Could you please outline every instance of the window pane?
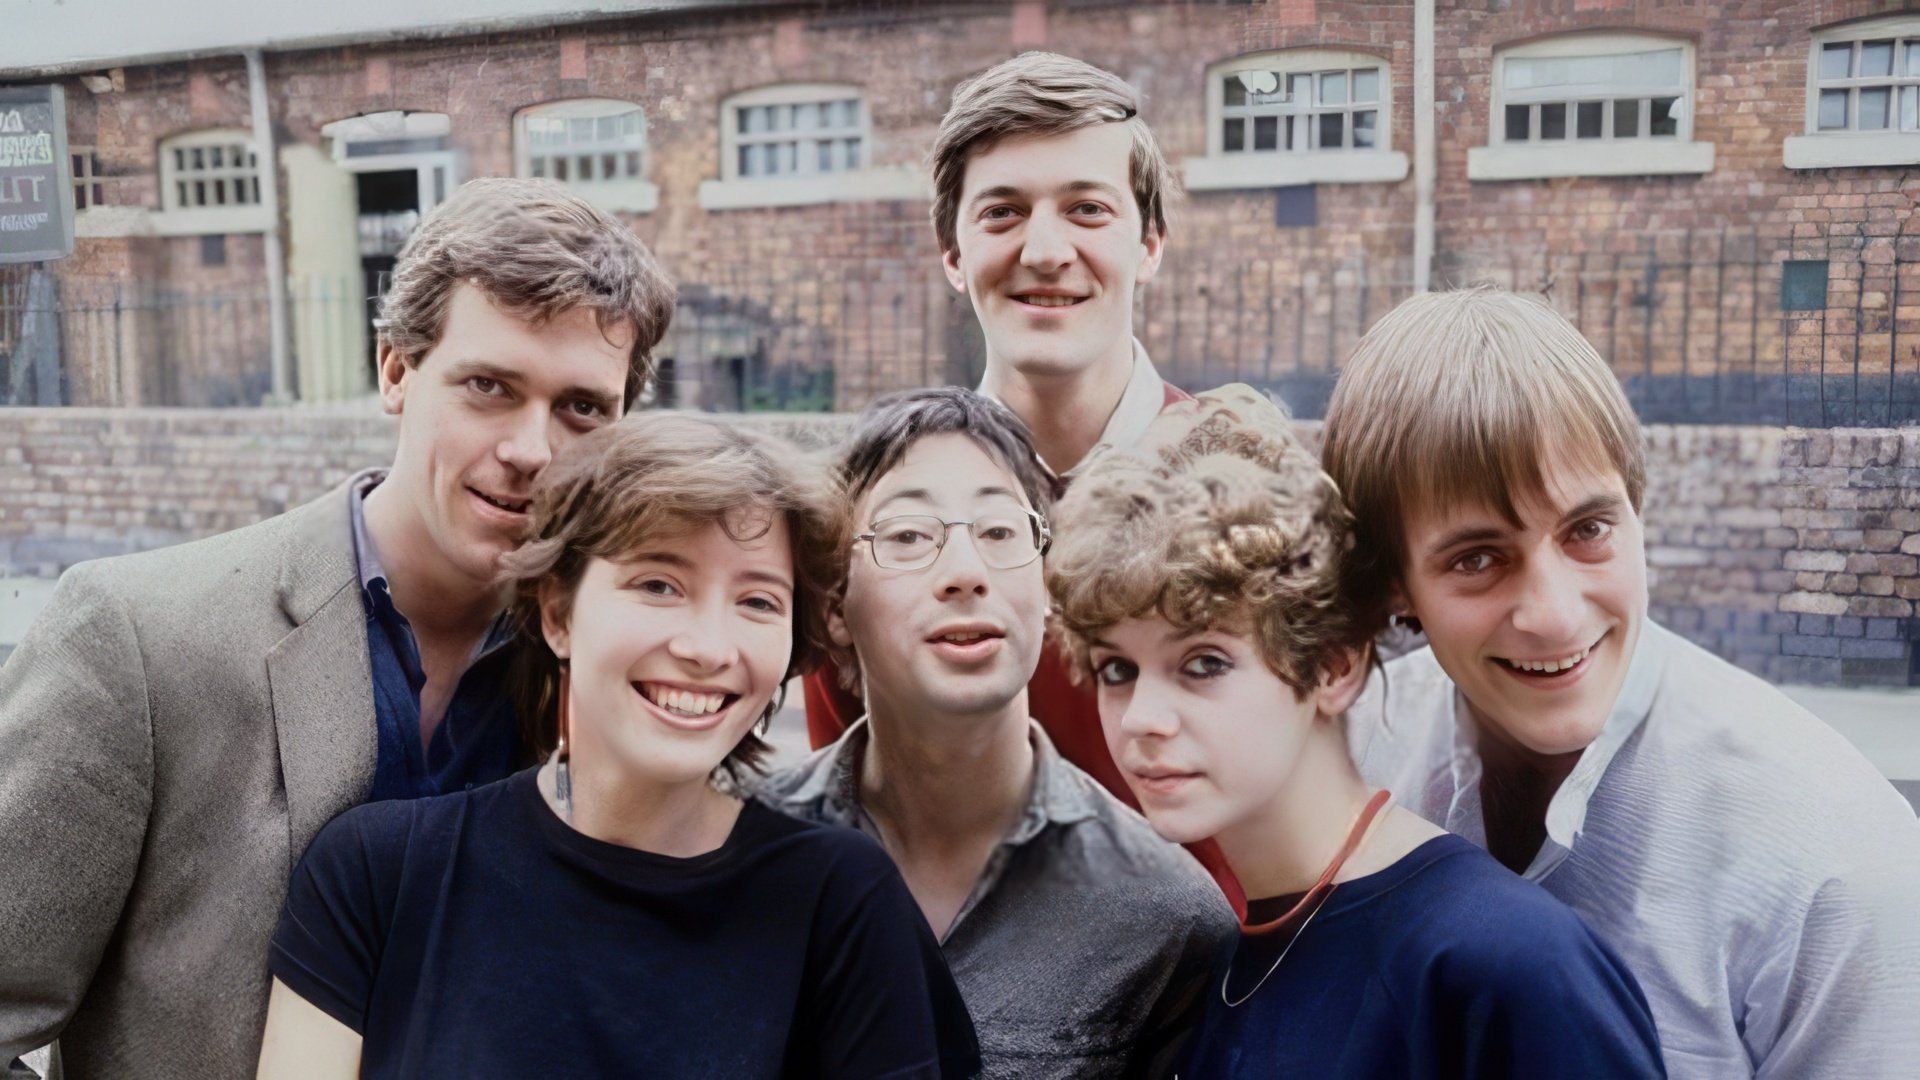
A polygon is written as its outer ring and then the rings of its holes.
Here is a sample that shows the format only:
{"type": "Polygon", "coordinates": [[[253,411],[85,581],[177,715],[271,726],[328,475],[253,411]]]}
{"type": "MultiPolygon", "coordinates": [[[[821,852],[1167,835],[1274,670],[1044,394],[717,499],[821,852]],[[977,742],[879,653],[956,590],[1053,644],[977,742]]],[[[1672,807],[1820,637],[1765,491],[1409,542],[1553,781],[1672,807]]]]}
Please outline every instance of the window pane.
{"type": "Polygon", "coordinates": [[[1920,130],[1920,88],[1906,87],[1901,89],[1901,129],[1907,131],[1920,130]]]}
{"type": "Polygon", "coordinates": [[[1613,114],[1613,133],[1615,138],[1632,138],[1638,136],[1641,103],[1640,99],[1622,99],[1612,102],[1613,114]]]}
{"type": "Polygon", "coordinates": [[[1549,103],[1540,106],[1540,139],[1545,140],[1561,140],[1567,137],[1566,115],[1568,106],[1564,103],[1549,103]]]}
{"type": "Polygon", "coordinates": [[[569,142],[576,145],[590,143],[594,137],[595,122],[593,118],[587,117],[577,117],[569,120],[568,135],[569,142]]]}
{"type": "Polygon", "coordinates": [[[582,181],[588,181],[596,178],[596,173],[594,167],[594,157],[590,155],[578,155],[575,160],[576,164],[576,179],[582,181]]]}
{"type": "Polygon", "coordinates": [[[746,133],[753,134],[764,133],[767,129],[767,111],[765,107],[752,107],[741,110],[741,130],[746,133]]]}
{"type": "Polygon", "coordinates": [[[546,175],[546,158],[537,156],[530,159],[529,166],[529,172],[532,177],[537,178],[544,178],[546,175]]]}
{"type": "Polygon", "coordinates": [[[1244,106],[1247,102],[1247,90],[1240,77],[1236,75],[1230,75],[1224,79],[1224,105],[1230,107],[1244,106]]]}
{"type": "Polygon", "coordinates": [[[1888,125],[1888,113],[1892,89],[1886,87],[1862,88],[1859,92],[1858,107],[1859,111],[1858,126],[1859,130],[1884,130],[1888,125]]]}
{"type": "Polygon", "coordinates": [[[626,171],[628,176],[638,178],[642,171],[641,153],[637,151],[626,151],[626,171]]]}
{"type": "Polygon", "coordinates": [[[1254,118],[1254,150],[1274,150],[1278,148],[1278,116],[1263,116],[1254,118]]]}
{"type": "Polygon", "coordinates": [[[1353,113],[1353,145],[1357,148],[1373,148],[1377,146],[1377,110],[1367,110],[1353,113]]]}
{"type": "Polygon", "coordinates": [[[1844,130],[1848,125],[1848,104],[1849,92],[1844,90],[1826,90],[1821,92],[1819,104],[1818,125],[1819,130],[1844,130]]]}
{"type": "Polygon", "coordinates": [[[620,173],[618,162],[619,155],[612,153],[601,154],[600,169],[599,174],[602,179],[614,179],[619,177],[620,173]]]}
{"type": "Polygon", "coordinates": [[[208,197],[206,181],[194,181],[194,197],[192,205],[197,206],[204,206],[208,204],[208,197]]]}
{"type": "Polygon", "coordinates": [[[859,136],[844,140],[845,158],[847,168],[852,169],[860,168],[862,164],[862,140],[859,136]]]}
{"type": "Polygon", "coordinates": [[[832,140],[816,142],[815,165],[815,171],[821,173],[831,172],[835,170],[835,145],[832,140]]]}
{"type": "Polygon", "coordinates": [[[1319,103],[1325,105],[1338,105],[1347,103],[1347,72],[1332,72],[1321,74],[1319,86],[1320,92],[1319,103]]]}
{"type": "Polygon", "coordinates": [[[1530,107],[1526,105],[1506,105],[1505,110],[1505,141],[1514,142],[1524,142],[1530,138],[1530,107]]]}
{"type": "Polygon", "coordinates": [[[1312,88],[1313,76],[1305,74],[1296,74],[1288,77],[1289,98],[1296,106],[1304,108],[1310,105],[1312,100],[1312,88]]]}
{"type": "Polygon", "coordinates": [[[1244,132],[1246,120],[1240,118],[1229,118],[1223,122],[1223,150],[1229,152],[1239,152],[1245,149],[1244,132]]]}
{"type": "Polygon", "coordinates": [[[1649,125],[1649,136],[1668,136],[1677,135],[1680,106],[1680,98],[1657,98],[1653,100],[1649,125]]]}
{"type": "Polygon", "coordinates": [[[224,162],[223,147],[215,146],[209,149],[209,167],[215,169],[224,167],[224,162]]]}
{"type": "Polygon", "coordinates": [[[557,156],[553,159],[553,178],[564,183],[570,179],[569,159],[564,156],[557,156]]]}
{"type": "Polygon", "coordinates": [[[753,152],[756,147],[748,146],[738,147],[737,175],[741,177],[749,177],[754,175],[754,167],[756,158],[753,152]]]}
{"type": "Polygon", "coordinates": [[[197,171],[205,169],[205,154],[203,148],[194,148],[192,151],[192,168],[197,171]]]}
{"type": "Polygon", "coordinates": [[[1883,77],[1892,74],[1893,42],[1889,40],[1862,42],[1860,51],[1858,77],[1883,77]]]}
{"type": "Polygon", "coordinates": [[[1372,103],[1378,100],[1379,69],[1366,69],[1353,72],[1353,100],[1357,103],[1372,103]]]}
{"type": "Polygon", "coordinates": [[[859,101],[852,99],[838,102],[838,112],[837,121],[839,127],[854,128],[859,125],[859,101]]]}
{"type": "Polygon", "coordinates": [[[1582,139],[1597,139],[1603,136],[1603,116],[1604,102],[1582,102],[1577,104],[1576,137],[1582,139]]]}
{"type": "Polygon", "coordinates": [[[1920,41],[1907,42],[1906,49],[1906,56],[1905,73],[1910,76],[1920,76],[1920,41]]]}
{"type": "Polygon", "coordinates": [[[1345,129],[1346,113],[1325,113],[1318,116],[1318,147],[1324,149],[1336,149],[1345,147],[1345,129]]]}
{"type": "Polygon", "coordinates": [[[97,184],[92,185],[92,205],[98,206],[105,205],[104,192],[103,185],[97,184]]]}
{"type": "Polygon", "coordinates": [[[1844,79],[1851,75],[1852,43],[1843,43],[1829,44],[1823,47],[1820,62],[1820,79],[1844,79]]]}

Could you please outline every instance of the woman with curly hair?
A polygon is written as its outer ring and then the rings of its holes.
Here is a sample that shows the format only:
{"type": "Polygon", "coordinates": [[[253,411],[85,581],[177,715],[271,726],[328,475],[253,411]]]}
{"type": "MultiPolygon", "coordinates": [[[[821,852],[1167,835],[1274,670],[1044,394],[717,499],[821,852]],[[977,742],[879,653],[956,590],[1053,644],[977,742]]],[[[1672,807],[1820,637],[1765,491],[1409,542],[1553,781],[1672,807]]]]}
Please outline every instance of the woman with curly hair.
{"type": "Polygon", "coordinates": [[[1293,435],[1282,411],[1250,388],[1231,385],[1161,415],[1135,452],[1095,459],[1057,508],[1056,546],[1047,574],[1062,630],[1082,670],[1093,675],[1108,745],[1158,833],[1180,843],[1214,837],[1249,897],[1247,924],[1221,961],[1181,1077],[1500,1078],[1663,1077],[1655,1027],[1640,989],[1621,961],[1561,903],[1503,868],[1483,851],[1367,789],[1348,754],[1342,717],[1364,684],[1380,615],[1350,603],[1340,581],[1350,522],[1339,492],[1293,435]]]}
{"type": "Polygon", "coordinates": [[[767,749],[759,737],[786,681],[817,663],[825,641],[825,588],[839,544],[820,477],[795,463],[792,448],[708,416],[640,413],[595,433],[540,479],[529,542],[505,558],[529,665],[519,673],[534,744],[551,751],[544,764],[467,792],[357,806],[323,829],[297,867],[269,961],[274,978],[259,1074],[264,1077],[964,1077],[980,1068],[970,1019],[930,931],[894,864],[876,843],[849,829],[805,823],[741,798],[739,781],[767,749]]]}

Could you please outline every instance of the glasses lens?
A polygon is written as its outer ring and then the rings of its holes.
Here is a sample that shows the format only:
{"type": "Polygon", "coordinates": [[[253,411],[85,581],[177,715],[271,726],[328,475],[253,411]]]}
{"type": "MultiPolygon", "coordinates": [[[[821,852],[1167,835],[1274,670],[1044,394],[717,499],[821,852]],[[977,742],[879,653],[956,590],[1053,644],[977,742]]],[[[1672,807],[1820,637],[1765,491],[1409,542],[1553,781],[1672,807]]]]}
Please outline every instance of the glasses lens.
{"type": "Polygon", "coordinates": [[[973,539],[983,561],[989,566],[1000,569],[1014,568],[1030,562],[1038,553],[1033,520],[1025,514],[1008,511],[985,514],[977,518],[972,527],[973,539]]]}
{"type": "Polygon", "coordinates": [[[930,564],[937,554],[945,531],[941,519],[925,516],[901,516],[874,523],[871,546],[877,564],[888,569],[915,569],[930,564]]]}

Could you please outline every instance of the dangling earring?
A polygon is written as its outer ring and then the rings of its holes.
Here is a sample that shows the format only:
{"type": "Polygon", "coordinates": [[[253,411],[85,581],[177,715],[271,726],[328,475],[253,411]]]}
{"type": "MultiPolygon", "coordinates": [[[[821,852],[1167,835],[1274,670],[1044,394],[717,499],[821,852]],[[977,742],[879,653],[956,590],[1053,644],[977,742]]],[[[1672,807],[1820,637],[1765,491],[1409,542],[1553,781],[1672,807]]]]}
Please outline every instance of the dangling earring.
{"type": "Polygon", "coordinates": [[[563,659],[560,663],[557,709],[557,740],[554,756],[556,762],[555,773],[555,797],[563,812],[570,817],[572,810],[572,799],[569,763],[570,755],[567,741],[570,730],[570,683],[568,662],[563,659]]]}

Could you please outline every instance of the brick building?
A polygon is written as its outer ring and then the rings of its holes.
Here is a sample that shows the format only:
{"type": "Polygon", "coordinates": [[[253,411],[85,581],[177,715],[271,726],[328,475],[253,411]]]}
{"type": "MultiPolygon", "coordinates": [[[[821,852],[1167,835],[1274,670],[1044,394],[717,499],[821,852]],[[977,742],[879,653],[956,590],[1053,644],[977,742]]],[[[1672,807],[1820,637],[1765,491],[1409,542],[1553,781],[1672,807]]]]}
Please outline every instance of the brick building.
{"type": "Polygon", "coordinates": [[[1145,92],[1149,118],[1187,180],[1164,273],[1139,304],[1142,337],[1175,378],[1196,386],[1236,378],[1274,386],[1304,415],[1316,415],[1341,356],[1369,322],[1419,283],[1490,279],[1549,291],[1612,359],[1648,418],[1867,426],[1920,421],[1912,204],[1920,189],[1920,9],[1881,0],[1532,0],[1526,3],[1230,0],[1154,3],[1058,0],[1053,3],[694,4],[620,17],[265,52],[259,81],[277,168],[263,169],[251,136],[251,77],[240,54],[52,72],[66,88],[81,238],[75,255],[54,265],[63,316],[64,403],[218,404],[261,400],[270,384],[266,234],[277,231],[288,253],[288,393],[308,400],[348,396],[366,386],[366,298],[414,219],[465,177],[517,173],[559,176],[623,215],[655,248],[685,289],[666,395],[715,407],[848,408],[891,386],[971,375],[981,349],[968,312],[937,273],[923,155],[955,83],[1028,47],[1061,50],[1117,71],[1145,92]]]}

